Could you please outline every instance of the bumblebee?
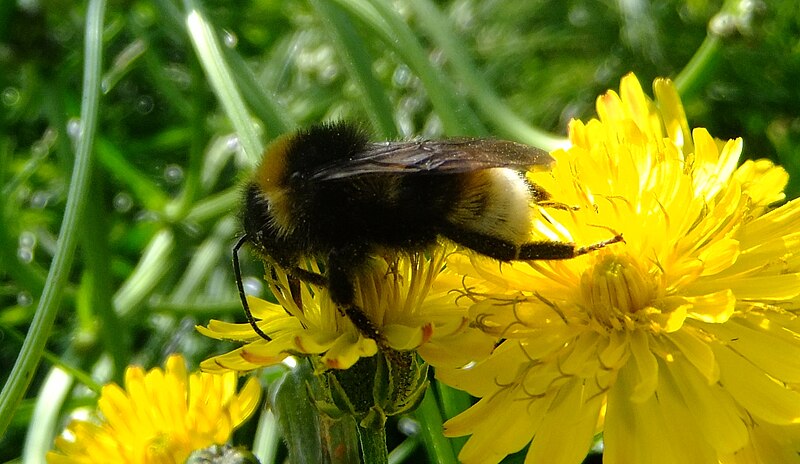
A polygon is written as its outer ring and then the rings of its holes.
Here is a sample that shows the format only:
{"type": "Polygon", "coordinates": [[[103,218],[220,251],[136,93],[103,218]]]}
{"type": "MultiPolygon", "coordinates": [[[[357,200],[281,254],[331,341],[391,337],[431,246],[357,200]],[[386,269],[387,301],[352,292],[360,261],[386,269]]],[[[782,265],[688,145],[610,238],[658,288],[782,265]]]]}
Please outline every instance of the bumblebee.
{"type": "Polygon", "coordinates": [[[550,166],[554,160],[544,150],[509,141],[473,138],[372,143],[366,134],[355,125],[330,122],[277,139],[265,153],[263,161],[244,190],[244,205],[241,216],[244,233],[233,249],[235,274],[241,299],[250,324],[259,336],[270,339],[257,325],[246,302],[238,259],[238,251],[245,242],[263,259],[279,265],[294,279],[327,288],[331,299],[365,336],[381,341],[377,328],[354,303],[354,278],[365,268],[370,256],[380,253],[409,253],[424,250],[443,238],[500,261],[570,259],[622,240],[619,234],[607,240],[582,247],[572,243],[545,240],[530,241],[531,215],[530,202],[546,202],[550,197],[544,190],[526,180],[523,173],[526,169],[550,166]],[[316,259],[323,264],[323,274],[313,273],[298,266],[306,259],[316,259]]]}

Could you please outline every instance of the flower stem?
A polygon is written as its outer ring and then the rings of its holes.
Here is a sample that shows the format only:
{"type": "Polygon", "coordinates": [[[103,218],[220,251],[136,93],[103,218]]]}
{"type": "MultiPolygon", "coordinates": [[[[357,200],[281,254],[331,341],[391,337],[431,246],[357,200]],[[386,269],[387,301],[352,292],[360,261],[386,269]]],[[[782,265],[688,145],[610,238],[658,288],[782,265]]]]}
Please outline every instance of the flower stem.
{"type": "Polygon", "coordinates": [[[434,391],[430,388],[426,393],[418,409],[414,412],[414,416],[421,426],[420,435],[423,442],[430,461],[440,464],[454,464],[458,462],[456,455],[452,447],[452,443],[443,435],[443,418],[434,391]]]}
{"type": "Polygon", "coordinates": [[[358,423],[357,428],[362,451],[362,462],[378,464],[388,464],[388,455],[386,443],[386,437],[385,426],[374,427],[370,426],[364,427],[358,423]]]}
{"type": "Polygon", "coordinates": [[[693,96],[702,89],[712,76],[720,57],[721,43],[721,39],[712,33],[709,33],[694,55],[675,79],[675,83],[680,95],[683,99],[687,99],[693,96]]]}
{"type": "Polygon", "coordinates": [[[749,30],[752,26],[754,18],[758,18],[758,8],[745,8],[739,0],[726,0],[720,10],[709,22],[707,36],[694,55],[675,79],[675,83],[679,93],[684,100],[692,97],[704,87],[713,76],[721,57],[722,46],[724,42],[739,36],[743,30],[749,30]]]}

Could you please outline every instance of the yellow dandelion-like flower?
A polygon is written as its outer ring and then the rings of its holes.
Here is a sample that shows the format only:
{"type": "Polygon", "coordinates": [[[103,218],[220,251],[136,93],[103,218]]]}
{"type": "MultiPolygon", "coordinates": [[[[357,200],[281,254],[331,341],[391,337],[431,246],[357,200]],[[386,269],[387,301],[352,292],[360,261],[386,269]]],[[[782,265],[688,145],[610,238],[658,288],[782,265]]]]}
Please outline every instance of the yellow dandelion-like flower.
{"type": "Polygon", "coordinates": [[[570,208],[541,209],[536,231],[554,240],[591,243],[606,237],[609,228],[622,233],[626,241],[572,260],[503,264],[457,254],[447,264],[465,275],[465,290],[473,301],[470,313],[480,328],[505,340],[489,358],[463,369],[437,369],[437,377],[482,399],[474,407],[445,424],[448,435],[472,435],[459,456],[465,462],[496,462],[530,443],[526,462],[580,463],[597,433],[604,432],[604,463],[760,463],[797,462],[800,438],[800,322],[794,312],[800,302],[800,200],[769,210],[769,205],[782,199],[787,173],[767,160],[746,161],[738,168],[742,140],[715,141],[705,129],[690,130],[673,83],[662,79],[654,83],[656,102],[647,98],[633,74],[622,79],[620,94],[610,91],[597,100],[598,120],[570,123],[571,148],[552,153],[558,164],[551,173],[532,173],[529,178],[570,208]]]}
{"type": "MultiPolygon", "coordinates": [[[[491,339],[475,330],[463,335],[467,325],[467,308],[454,304],[457,296],[452,290],[460,285],[460,277],[443,271],[444,258],[448,252],[447,247],[438,247],[427,257],[417,254],[388,261],[381,258],[375,258],[369,271],[359,275],[355,282],[356,304],[377,329],[386,348],[401,351],[416,350],[427,359],[457,366],[491,349],[491,339]],[[452,343],[459,343],[462,348],[456,357],[451,352],[452,343]]],[[[270,289],[278,300],[277,304],[248,296],[248,303],[259,327],[273,339],[268,341],[258,336],[249,325],[212,320],[207,327],[197,327],[200,332],[212,338],[240,341],[247,343],[236,350],[204,361],[200,367],[209,372],[232,370],[245,371],[277,363],[291,355],[319,356],[322,368],[347,370],[361,358],[374,356],[379,350],[377,341],[364,336],[330,299],[326,289],[300,285],[300,295],[291,294],[288,275],[276,268],[274,278],[269,280],[270,289]]]]}
{"type": "Polygon", "coordinates": [[[133,366],[126,368],[124,389],[113,383],[103,387],[98,403],[100,415],[97,421],[72,420],[63,434],[56,439],[55,450],[47,453],[47,462],[51,464],[80,463],[111,463],[154,464],[183,463],[193,451],[216,444],[221,445],[226,443],[234,430],[254,412],[260,400],[260,386],[256,378],[250,378],[237,394],[237,375],[233,372],[222,375],[200,373],[187,374],[184,359],[177,354],[167,358],[165,370],[156,368],[146,372],[140,367],[133,366]]]}

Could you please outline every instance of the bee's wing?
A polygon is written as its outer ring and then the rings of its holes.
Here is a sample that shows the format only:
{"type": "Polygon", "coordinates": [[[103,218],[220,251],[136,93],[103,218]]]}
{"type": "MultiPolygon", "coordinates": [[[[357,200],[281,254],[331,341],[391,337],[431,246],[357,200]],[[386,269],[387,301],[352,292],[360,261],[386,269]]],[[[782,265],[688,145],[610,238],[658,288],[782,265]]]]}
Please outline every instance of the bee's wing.
{"type": "Polygon", "coordinates": [[[538,166],[549,166],[555,161],[546,151],[519,143],[501,140],[461,138],[431,141],[391,142],[369,144],[363,151],[349,157],[321,166],[310,173],[310,179],[322,181],[339,179],[362,175],[384,173],[388,174],[421,173],[442,174],[468,172],[498,167],[504,167],[522,169],[538,166]]]}

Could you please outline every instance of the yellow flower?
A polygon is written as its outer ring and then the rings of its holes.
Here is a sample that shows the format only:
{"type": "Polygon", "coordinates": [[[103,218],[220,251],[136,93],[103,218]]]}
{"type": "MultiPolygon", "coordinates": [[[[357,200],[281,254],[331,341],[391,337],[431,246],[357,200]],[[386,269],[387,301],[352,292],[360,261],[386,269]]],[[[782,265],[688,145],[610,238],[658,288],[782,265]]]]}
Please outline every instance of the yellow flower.
{"type": "Polygon", "coordinates": [[[223,375],[200,373],[187,374],[184,359],[178,355],[172,355],[166,362],[166,371],[156,368],[146,372],[141,367],[131,366],[126,369],[124,390],[114,383],[103,386],[98,405],[100,416],[96,421],[72,420],[63,434],[55,440],[56,451],[47,453],[47,462],[52,464],[71,463],[113,463],[152,464],[183,463],[193,451],[216,444],[224,444],[236,428],[254,412],[260,400],[260,386],[257,379],[251,377],[237,395],[237,376],[233,372],[223,375]]]}
{"type": "MultiPolygon", "coordinates": [[[[466,308],[455,305],[458,295],[451,290],[460,285],[459,277],[443,271],[444,258],[448,251],[447,247],[436,247],[427,258],[416,254],[390,262],[376,257],[369,272],[362,273],[355,282],[356,304],[377,328],[387,348],[399,351],[415,350],[428,359],[451,365],[459,365],[491,349],[492,340],[474,330],[467,335],[461,334],[467,327],[466,308]],[[455,357],[449,348],[455,339],[463,348],[455,357]]],[[[213,338],[246,342],[244,346],[225,354],[204,361],[200,367],[207,372],[246,371],[280,362],[291,354],[318,356],[323,369],[348,369],[362,357],[371,357],[379,351],[376,341],[361,334],[351,321],[331,302],[326,289],[300,285],[300,295],[292,294],[287,274],[276,268],[274,280],[268,277],[270,288],[278,304],[248,296],[249,306],[261,329],[273,339],[268,341],[258,336],[249,325],[212,320],[207,327],[197,327],[202,334],[213,338]]]]}
{"type": "Polygon", "coordinates": [[[701,127],[690,132],[677,92],[668,80],[655,81],[656,102],[647,98],[633,74],[622,79],[620,96],[611,90],[597,100],[598,120],[570,123],[571,148],[552,153],[558,164],[551,173],[532,173],[529,178],[570,208],[541,209],[534,228],[547,238],[584,244],[608,238],[608,228],[621,232],[627,241],[572,260],[505,264],[455,254],[447,265],[466,275],[464,286],[473,303],[470,312],[478,327],[505,340],[489,358],[463,369],[437,369],[437,377],[482,399],[472,408],[445,424],[450,436],[472,434],[459,457],[465,462],[496,462],[530,443],[526,462],[581,463],[597,433],[603,432],[605,464],[694,462],[701,463],[786,462],[800,447],[800,322],[794,312],[800,302],[800,200],[769,210],[769,205],[782,199],[787,173],[767,160],[746,161],[737,169],[742,140],[716,141],[701,127]]]}

